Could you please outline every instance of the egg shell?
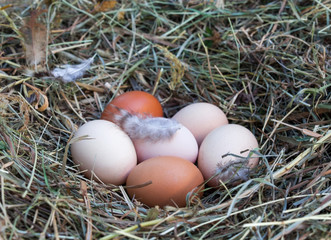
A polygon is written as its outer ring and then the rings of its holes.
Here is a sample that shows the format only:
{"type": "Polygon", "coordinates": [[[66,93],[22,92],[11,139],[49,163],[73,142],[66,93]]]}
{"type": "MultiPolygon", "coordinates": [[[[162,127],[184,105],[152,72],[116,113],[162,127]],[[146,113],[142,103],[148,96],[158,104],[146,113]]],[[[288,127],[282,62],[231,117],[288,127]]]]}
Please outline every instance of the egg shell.
{"type": "Polygon", "coordinates": [[[133,114],[137,114],[143,117],[145,116],[158,117],[163,117],[163,110],[161,105],[157,98],[150,94],[146,92],[142,91],[129,91],[131,92],[126,92],[114,98],[105,108],[101,115],[101,119],[107,120],[109,121],[113,121],[113,115],[119,112],[114,106],[114,105],[119,108],[123,109],[133,114]]]}
{"type": "Polygon", "coordinates": [[[222,110],[216,106],[212,104],[204,102],[200,102],[198,103],[194,103],[187,106],[178,111],[173,117],[177,121],[182,124],[190,130],[196,139],[199,146],[203,140],[207,135],[209,133],[214,129],[218,127],[223,125],[228,124],[228,120],[226,116],[222,110]]]}
{"type": "Polygon", "coordinates": [[[124,184],[128,175],[132,168],[136,166],[137,162],[137,159],[134,146],[131,140],[126,133],[121,130],[118,126],[111,122],[104,120],[96,120],[85,123],[75,133],[74,138],[78,138],[78,141],[74,141],[71,146],[71,153],[74,162],[79,165],[80,171],[87,171],[84,173],[86,177],[90,178],[93,171],[94,179],[102,181],[104,183],[117,185],[124,184]]]}
{"type": "Polygon", "coordinates": [[[185,127],[181,125],[180,129],[176,131],[174,135],[169,139],[161,139],[158,141],[153,141],[146,139],[132,139],[136,150],[138,161],[139,163],[147,159],[159,156],[174,156],[178,157],[183,158],[193,163],[196,162],[198,153],[198,146],[196,141],[192,133],[185,127]]]}
{"type": "Polygon", "coordinates": [[[226,171],[230,169],[234,162],[241,162],[241,172],[238,172],[244,177],[249,174],[249,170],[258,165],[258,158],[256,154],[253,154],[248,160],[248,162],[242,159],[249,156],[251,150],[258,148],[258,143],[251,131],[244,127],[236,124],[226,124],[215,129],[207,135],[200,146],[198,158],[198,167],[207,181],[222,169],[225,170],[224,172],[218,175],[207,182],[208,185],[215,187],[220,185],[220,179],[224,182],[228,182],[232,179],[238,180],[236,173],[226,171]],[[228,154],[234,154],[232,155],[226,155],[228,154]]]}
{"type": "Polygon", "coordinates": [[[157,205],[161,207],[168,205],[183,207],[186,205],[186,195],[191,192],[193,196],[202,196],[203,182],[203,177],[200,171],[193,163],[181,158],[169,156],[164,156],[162,157],[157,157],[149,159],[137,165],[130,173],[126,183],[128,195],[132,198],[134,198],[150,207],[156,206],[157,205]]]}

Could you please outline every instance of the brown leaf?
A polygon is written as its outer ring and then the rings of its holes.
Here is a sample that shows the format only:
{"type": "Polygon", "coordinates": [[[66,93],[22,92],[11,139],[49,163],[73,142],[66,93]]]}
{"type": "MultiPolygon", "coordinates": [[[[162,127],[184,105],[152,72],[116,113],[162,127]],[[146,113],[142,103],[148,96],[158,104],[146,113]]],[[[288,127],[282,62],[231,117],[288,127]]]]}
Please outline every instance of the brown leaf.
{"type": "Polygon", "coordinates": [[[120,21],[124,19],[125,17],[125,11],[119,11],[117,17],[118,21],[120,21]]]}
{"type": "Polygon", "coordinates": [[[40,63],[44,61],[46,57],[46,49],[47,33],[45,25],[38,20],[38,18],[43,11],[37,10],[33,10],[30,15],[25,21],[25,23],[21,30],[24,40],[24,45],[26,54],[26,58],[27,64],[36,67],[40,63]]]}
{"type": "Polygon", "coordinates": [[[88,196],[87,193],[87,185],[85,181],[81,180],[80,183],[80,192],[81,194],[84,198],[88,196]]]}
{"type": "Polygon", "coordinates": [[[99,12],[106,12],[111,10],[114,9],[117,3],[117,1],[115,0],[110,0],[108,1],[102,1],[102,2],[97,4],[96,6],[96,10],[99,12]]]}
{"type": "Polygon", "coordinates": [[[36,109],[40,112],[42,112],[46,110],[48,108],[49,104],[47,96],[39,89],[37,88],[32,89],[34,90],[29,90],[27,93],[27,99],[29,103],[35,106],[35,110],[36,109]]]}

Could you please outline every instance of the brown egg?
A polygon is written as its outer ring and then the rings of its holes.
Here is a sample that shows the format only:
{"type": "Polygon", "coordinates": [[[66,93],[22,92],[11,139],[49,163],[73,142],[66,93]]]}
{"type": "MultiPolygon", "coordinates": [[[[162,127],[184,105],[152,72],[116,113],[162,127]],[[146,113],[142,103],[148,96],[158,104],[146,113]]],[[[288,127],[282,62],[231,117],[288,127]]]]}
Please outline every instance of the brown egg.
{"type": "Polygon", "coordinates": [[[163,110],[161,105],[157,98],[150,94],[146,92],[140,91],[129,91],[131,92],[126,92],[113,99],[105,108],[101,115],[101,119],[107,120],[109,121],[113,121],[114,114],[118,114],[118,110],[114,106],[125,110],[133,114],[137,114],[143,117],[149,116],[156,117],[163,117],[163,110]]]}
{"type": "Polygon", "coordinates": [[[151,207],[158,206],[163,207],[167,205],[182,207],[186,206],[186,198],[190,193],[193,198],[195,195],[202,196],[202,191],[203,176],[197,167],[191,162],[181,158],[169,156],[165,156],[161,157],[157,157],[148,159],[134,167],[128,176],[126,184],[128,188],[127,189],[129,196],[151,207]]]}

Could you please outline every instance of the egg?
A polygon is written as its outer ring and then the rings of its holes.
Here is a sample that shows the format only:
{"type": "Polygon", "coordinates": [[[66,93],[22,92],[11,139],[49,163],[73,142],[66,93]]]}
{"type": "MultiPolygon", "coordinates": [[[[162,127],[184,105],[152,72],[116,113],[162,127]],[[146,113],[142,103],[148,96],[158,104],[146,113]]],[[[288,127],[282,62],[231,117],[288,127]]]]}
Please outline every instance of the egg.
{"type": "Polygon", "coordinates": [[[157,98],[150,94],[146,92],[142,91],[129,91],[131,92],[126,92],[113,99],[105,108],[101,115],[101,119],[107,120],[109,121],[113,121],[113,116],[119,112],[114,106],[125,110],[131,113],[138,114],[141,116],[162,117],[163,115],[163,110],[161,105],[157,98]]]}
{"type": "MultiPolygon", "coordinates": [[[[197,157],[198,153],[198,146],[196,141],[193,135],[187,128],[180,124],[180,128],[169,138],[161,138],[157,140],[152,140],[144,138],[142,139],[132,139],[136,150],[138,162],[141,162],[147,159],[159,156],[169,156],[167,155],[179,157],[187,160],[193,163],[196,162],[197,157]]],[[[159,129],[160,133],[163,131],[159,129]]]]}
{"type": "Polygon", "coordinates": [[[124,184],[128,175],[132,168],[136,166],[137,162],[137,158],[134,146],[128,135],[124,132],[114,123],[104,120],[95,120],[86,123],[80,127],[78,129],[74,135],[71,146],[71,152],[73,161],[78,165],[81,171],[83,171],[86,177],[95,179],[107,184],[112,184],[117,185],[124,184]]]}
{"type": "Polygon", "coordinates": [[[158,206],[163,207],[169,205],[183,207],[186,205],[187,196],[202,196],[203,182],[203,177],[200,171],[193,163],[181,158],[169,156],[165,156],[161,157],[157,157],[149,159],[137,165],[130,173],[127,179],[126,183],[128,195],[132,198],[134,198],[150,207],[158,206]]]}
{"type": "Polygon", "coordinates": [[[198,167],[202,173],[209,186],[215,187],[220,185],[220,180],[226,183],[233,183],[242,180],[246,180],[248,177],[251,169],[257,166],[258,162],[258,156],[255,154],[250,154],[251,150],[258,148],[258,143],[251,131],[244,127],[236,124],[226,124],[215,129],[207,135],[200,146],[198,158],[198,167]]]}
{"type": "Polygon", "coordinates": [[[207,135],[211,131],[216,128],[223,125],[228,124],[228,120],[226,116],[222,110],[216,106],[212,104],[204,102],[200,102],[198,103],[194,103],[187,106],[178,111],[172,118],[182,124],[190,130],[196,139],[199,146],[203,140],[207,135]]]}

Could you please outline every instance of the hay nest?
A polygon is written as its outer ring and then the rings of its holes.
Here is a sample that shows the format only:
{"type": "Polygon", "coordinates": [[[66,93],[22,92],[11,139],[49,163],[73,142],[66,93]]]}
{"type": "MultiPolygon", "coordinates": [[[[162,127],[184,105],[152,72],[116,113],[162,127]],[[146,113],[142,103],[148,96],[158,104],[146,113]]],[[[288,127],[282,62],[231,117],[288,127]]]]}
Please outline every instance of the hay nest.
{"type": "Polygon", "coordinates": [[[319,1],[147,1],[44,1],[31,1],[1,1],[0,100],[0,239],[283,239],[330,239],[331,208],[330,159],[331,94],[330,23],[331,1],[319,1]],[[187,104],[200,101],[209,102],[219,106],[227,115],[231,123],[237,123],[247,127],[256,135],[260,145],[260,164],[249,180],[235,187],[207,190],[201,200],[184,208],[149,208],[137,201],[129,199],[123,186],[104,185],[83,177],[71,160],[69,141],[76,129],[85,122],[99,118],[106,104],[117,95],[130,90],[142,90],[153,94],[162,102],[165,116],[170,117],[187,104]],[[83,74],[65,81],[52,75],[52,69],[67,64],[80,64],[94,56],[93,61],[83,74]]]}

